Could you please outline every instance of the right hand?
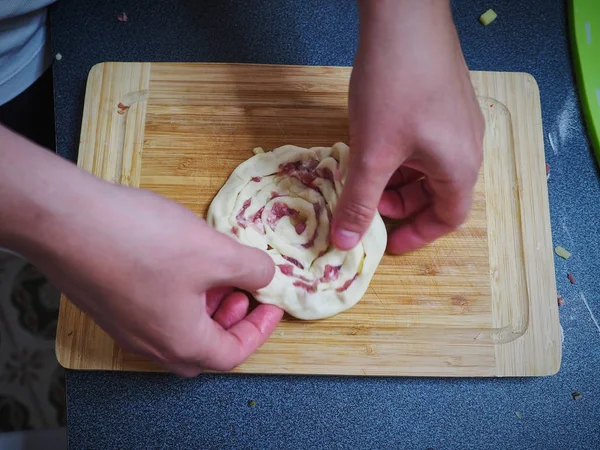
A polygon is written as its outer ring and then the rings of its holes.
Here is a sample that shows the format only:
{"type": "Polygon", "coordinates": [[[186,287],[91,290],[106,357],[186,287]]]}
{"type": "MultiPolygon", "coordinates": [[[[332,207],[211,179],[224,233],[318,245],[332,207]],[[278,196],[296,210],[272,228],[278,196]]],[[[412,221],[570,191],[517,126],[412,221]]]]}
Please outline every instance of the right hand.
{"type": "Polygon", "coordinates": [[[471,208],[473,191],[482,162],[485,122],[474,91],[452,19],[449,1],[433,0],[385,0],[380,1],[362,0],[360,4],[361,18],[359,45],[350,83],[349,102],[350,154],[346,183],[333,216],[332,239],[338,249],[347,250],[354,247],[369,227],[377,210],[384,216],[402,220],[402,224],[388,235],[388,252],[397,254],[415,250],[454,230],[465,221],[471,208]]]}

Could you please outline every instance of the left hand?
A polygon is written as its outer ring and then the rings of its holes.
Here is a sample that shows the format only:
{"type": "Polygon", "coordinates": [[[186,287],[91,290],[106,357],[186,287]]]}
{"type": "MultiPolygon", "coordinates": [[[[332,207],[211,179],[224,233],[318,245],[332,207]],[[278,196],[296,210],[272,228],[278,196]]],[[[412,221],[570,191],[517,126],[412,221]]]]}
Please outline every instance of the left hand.
{"type": "Polygon", "coordinates": [[[240,364],[265,342],[283,315],[283,311],[275,306],[262,304],[249,312],[249,299],[244,293],[232,291],[234,286],[252,292],[269,284],[275,273],[274,261],[264,251],[244,245],[214,230],[187,208],[148,191],[110,184],[97,178],[0,126],[0,244],[23,255],[40,269],[57,288],[119,343],[122,348],[153,360],[167,369],[184,376],[193,376],[205,369],[227,371],[240,364]]]}

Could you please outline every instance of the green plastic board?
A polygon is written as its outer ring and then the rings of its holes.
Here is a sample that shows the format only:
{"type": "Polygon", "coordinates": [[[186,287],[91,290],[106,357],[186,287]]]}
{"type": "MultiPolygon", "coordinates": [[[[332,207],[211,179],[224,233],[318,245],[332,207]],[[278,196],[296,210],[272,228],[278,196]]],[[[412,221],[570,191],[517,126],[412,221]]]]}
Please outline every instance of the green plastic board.
{"type": "Polygon", "coordinates": [[[598,161],[600,165],[600,40],[600,0],[571,0],[569,4],[569,24],[573,54],[575,73],[587,131],[598,161]]]}

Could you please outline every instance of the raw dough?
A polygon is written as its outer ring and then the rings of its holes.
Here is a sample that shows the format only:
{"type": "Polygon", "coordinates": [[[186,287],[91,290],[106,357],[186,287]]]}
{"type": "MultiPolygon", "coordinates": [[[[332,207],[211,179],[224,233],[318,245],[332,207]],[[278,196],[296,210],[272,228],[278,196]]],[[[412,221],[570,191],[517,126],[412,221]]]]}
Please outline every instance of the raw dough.
{"type": "Polygon", "coordinates": [[[211,203],[208,213],[208,223],[219,231],[237,239],[244,244],[264,250],[271,256],[277,266],[274,278],[268,286],[254,293],[259,302],[277,305],[297,318],[308,320],[325,318],[339,313],[353,306],[362,298],[385,251],[387,235],[382,218],[377,214],[361,243],[349,252],[339,251],[330,245],[329,233],[331,216],[343,187],[346,174],[349,148],[342,142],[330,147],[317,147],[309,149],[286,145],[264,154],[257,154],[238,166],[211,203]]]}

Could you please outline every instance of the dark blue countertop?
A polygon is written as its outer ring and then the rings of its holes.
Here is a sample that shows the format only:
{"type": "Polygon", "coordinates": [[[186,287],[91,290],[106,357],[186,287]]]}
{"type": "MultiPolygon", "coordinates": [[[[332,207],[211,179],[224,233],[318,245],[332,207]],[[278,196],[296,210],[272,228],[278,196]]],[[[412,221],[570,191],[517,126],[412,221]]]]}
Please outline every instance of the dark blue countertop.
{"type": "MultiPolygon", "coordinates": [[[[600,180],[584,131],[570,63],[565,1],[458,1],[454,2],[455,18],[471,70],[526,71],[536,78],[541,91],[546,157],[552,168],[549,183],[553,240],[574,253],[569,261],[555,260],[558,289],[567,302],[560,310],[564,339],[562,370],[555,376],[535,379],[441,379],[211,375],[188,380],[165,374],[143,374],[67,371],[68,431],[71,448],[258,448],[357,447],[519,449],[600,449],[600,180]],[[498,12],[498,20],[486,28],[480,25],[477,17],[491,6],[498,12]],[[577,281],[573,286],[567,281],[567,272],[573,273],[577,281]],[[584,397],[576,402],[570,395],[579,390],[584,397]]],[[[51,14],[54,49],[64,57],[54,65],[58,154],[75,161],[87,73],[93,64],[104,61],[204,61],[334,65],[351,65],[357,39],[357,11],[353,0],[264,0],[256,1],[144,0],[59,0],[51,14]],[[129,22],[117,22],[116,15],[125,10],[129,22]]]]}

